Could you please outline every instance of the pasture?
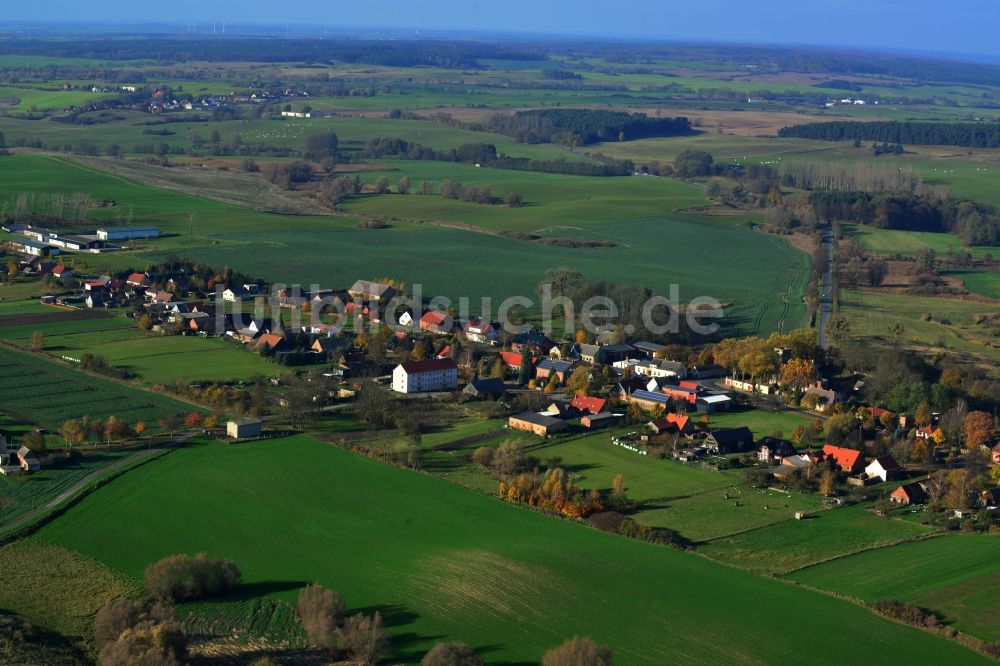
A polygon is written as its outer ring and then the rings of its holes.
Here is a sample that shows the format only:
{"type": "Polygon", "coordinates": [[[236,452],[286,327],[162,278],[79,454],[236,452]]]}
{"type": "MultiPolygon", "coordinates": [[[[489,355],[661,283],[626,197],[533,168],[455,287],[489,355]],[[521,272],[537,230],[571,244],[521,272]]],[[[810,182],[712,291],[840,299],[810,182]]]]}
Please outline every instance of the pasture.
{"type": "Polygon", "coordinates": [[[1000,577],[996,566],[1000,543],[995,537],[983,535],[949,535],[860,553],[807,568],[792,574],[791,579],[801,583],[870,601],[882,599],[896,599],[916,604],[940,613],[946,621],[959,629],[985,640],[995,640],[1000,630],[1000,611],[995,604],[1000,589],[1000,577]]]}
{"type": "MultiPolygon", "coordinates": [[[[587,635],[614,648],[616,659],[626,663],[691,663],[779,662],[801,652],[801,640],[794,634],[770,631],[775,626],[794,626],[804,617],[825,629],[828,646],[849,643],[875,663],[899,663],[900,659],[982,663],[984,659],[946,640],[881,619],[859,606],[718,565],[669,548],[631,541],[480,496],[443,481],[386,466],[302,436],[236,446],[206,444],[185,448],[118,478],[38,531],[39,541],[69,547],[135,580],[147,564],[172,553],[203,551],[238,562],[249,590],[268,590],[278,599],[291,600],[302,585],[315,580],[341,592],[352,612],[381,610],[393,635],[394,660],[413,664],[437,640],[461,640],[473,644],[490,663],[535,661],[546,648],[572,635],[587,635]],[[725,641],[717,640],[719,615],[731,612],[734,598],[743,600],[739,621],[727,624],[725,641]],[[876,646],[892,644],[892,654],[876,646]]],[[[842,663],[840,648],[812,648],[809,656],[817,663],[842,663]]]]}
{"type": "Polygon", "coordinates": [[[698,551],[713,559],[755,572],[770,574],[780,574],[832,558],[840,557],[861,550],[880,547],[927,534],[930,530],[922,525],[891,518],[880,518],[870,511],[868,506],[856,505],[848,507],[822,511],[802,520],[792,520],[731,536],[710,541],[699,547],[698,551]]]}
{"type": "Polygon", "coordinates": [[[964,248],[957,236],[953,234],[885,229],[861,225],[849,225],[844,227],[844,235],[855,239],[870,252],[889,255],[915,255],[921,248],[930,248],[940,255],[968,250],[975,259],[982,259],[986,254],[991,254],[995,257],[1000,257],[1000,247],[982,246],[964,248]]]}
{"type": "Polygon", "coordinates": [[[988,329],[978,323],[983,316],[996,313],[996,307],[986,303],[949,298],[923,297],[844,290],[841,294],[840,311],[848,320],[852,337],[859,340],[886,340],[890,338],[890,327],[898,323],[904,329],[899,343],[910,346],[948,349],[980,356],[992,361],[1000,360],[1000,350],[994,346],[988,329]]]}
{"type": "Polygon", "coordinates": [[[996,300],[1000,300],[1000,272],[975,271],[967,270],[950,270],[946,271],[942,271],[942,274],[956,277],[960,279],[968,291],[975,294],[996,300]]]}
{"type": "Polygon", "coordinates": [[[36,356],[0,348],[0,375],[4,380],[0,385],[0,409],[20,420],[30,422],[57,432],[64,421],[88,415],[92,418],[104,419],[112,415],[132,423],[144,420],[151,429],[155,429],[157,420],[169,415],[190,412],[192,406],[155,393],[132,388],[111,380],[86,374],[74,368],[43,359],[36,356]]]}
{"type": "MultiPolygon", "coordinates": [[[[751,409],[734,406],[727,412],[718,412],[709,415],[709,429],[730,428],[744,426],[748,427],[753,433],[756,440],[773,434],[780,431],[784,437],[790,439],[793,431],[799,426],[808,427],[814,419],[798,412],[785,411],[773,412],[762,409],[751,409]]],[[[692,418],[697,422],[703,415],[692,414],[692,418]]]]}

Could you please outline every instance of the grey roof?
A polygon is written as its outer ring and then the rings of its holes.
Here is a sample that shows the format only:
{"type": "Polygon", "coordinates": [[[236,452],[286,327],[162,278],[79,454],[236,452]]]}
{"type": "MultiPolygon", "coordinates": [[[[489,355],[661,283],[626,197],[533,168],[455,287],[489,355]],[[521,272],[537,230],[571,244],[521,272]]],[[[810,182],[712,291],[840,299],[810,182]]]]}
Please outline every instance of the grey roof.
{"type": "Polygon", "coordinates": [[[670,403],[671,397],[663,393],[652,392],[645,390],[634,390],[631,395],[632,398],[651,402],[655,402],[666,405],[670,403]]]}
{"type": "Polygon", "coordinates": [[[514,419],[527,422],[545,427],[551,427],[564,423],[564,420],[530,411],[526,411],[509,417],[514,419]]]}
{"type": "Polygon", "coordinates": [[[565,372],[574,364],[570,361],[548,359],[544,359],[538,363],[537,368],[542,369],[548,369],[557,372],[565,372]]]}
{"type": "Polygon", "coordinates": [[[643,341],[638,341],[630,345],[634,348],[641,351],[650,352],[654,353],[659,350],[665,346],[654,342],[643,341]]]}
{"type": "Polygon", "coordinates": [[[229,422],[238,426],[249,425],[258,425],[262,423],[260,419],[248,417],[245,418],[235,419],[229,422]]]}
{"type": "Polygon", "coordinates": [[[710,434],[716,443],[721,444],[737,443],[743,441],[753,441],[753,435],[751,430],[747,426],[716,430],[710,434]]]}
{"type": "Polygon", "coordinates": [[[498,394],[503,392],[504,388],[503,380],[498,378],[476,378],[469,382],[465,390],[471,393],[473,388],[477,393],[494,393],[498,394]]]}

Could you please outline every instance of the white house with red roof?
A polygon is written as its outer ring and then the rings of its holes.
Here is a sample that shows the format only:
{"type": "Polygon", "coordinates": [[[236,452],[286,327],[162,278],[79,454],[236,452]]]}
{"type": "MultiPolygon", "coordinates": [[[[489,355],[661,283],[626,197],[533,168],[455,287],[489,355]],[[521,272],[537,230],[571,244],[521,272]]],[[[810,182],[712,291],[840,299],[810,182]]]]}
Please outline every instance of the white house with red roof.
{"type": "Polygon", "coordinates": [[[453,327],[453,318],[445,312],[441,311],[431,311],[424,314],[420,319],[419,326],[421,331],[442,335],[450,334],[453,327]]]}
{"type": "Polygon", "coordinates": [[[397,365],[393,372],[392,389],[400,393],[413,393],[454,390],[457,386],[458,370],[455,362],[451,359],[425,359],[427,360],[413,361],[397,365]]]}

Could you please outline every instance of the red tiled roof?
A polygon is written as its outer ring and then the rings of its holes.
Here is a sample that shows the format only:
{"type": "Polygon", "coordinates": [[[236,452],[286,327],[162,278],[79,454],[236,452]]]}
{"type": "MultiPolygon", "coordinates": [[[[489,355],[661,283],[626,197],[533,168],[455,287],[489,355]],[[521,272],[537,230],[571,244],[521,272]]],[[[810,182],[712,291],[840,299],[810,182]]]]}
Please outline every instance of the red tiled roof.
{"type": "Polygon", "coordinates": [[[602,412],[607,401],[606,399],[589,396],[577,396],[572,400],[571,405],[575,408],[582,411],[587,411],[594,415],[602,412]]]}
{"type": "Polygon", "coordinates": [[[876,419],[880,418],[882,415],[887,414],[892,415],[892,412],[886,409],[877,407],[866,407],[867,411],[876,419]]]}
{"type": "Polygon", "coordinates": [[[262,334],[255,343],[257,347],[266,346],[269,348],[273,348],[281,344],[284,340],[281,336],[270,334],[262,334]]]}
{"type": "Polygon", "coordinates": [[[457,367],[453,360],[449,359],[424,359],[426,360],[413,361],[401,364],[404,370],[407,374],[430,372],[452,369],[457,367]]]}
{"type": "Polygon", "coordinates": [[[523,356],[521,353],[505,351],[500,353],[501,357],[506,364],[513,367],[520,367],[523,361],[523,356]]]}
{"type": "Polygon", "coordinates": [[[449,346],[445,346],[436,354],[436,358],[440,359],[449,357],[451,351],[449,346]]]}
{"type": "Polygon", "coordinates": [[[420,320],[422,324],[439,326],[445,324],[450,318],[447,313],[440,311],[429,311],[422,316],[420,320]]]}
{"type": "Polygon", "coordinates": [[[689,420],[689,416],[685,415],[670,413],[665,416],[667,421],[676,425],[678,429],[683,431],[687,427],[689,420]]]}
{"type": "Polygon", "coordinates": [[[823,452],[825,456],[832,457],[837,466],[846,469],[854,468],[862,455],[861,451],[836,446],[827,444],[823,448],[823,452]]]}

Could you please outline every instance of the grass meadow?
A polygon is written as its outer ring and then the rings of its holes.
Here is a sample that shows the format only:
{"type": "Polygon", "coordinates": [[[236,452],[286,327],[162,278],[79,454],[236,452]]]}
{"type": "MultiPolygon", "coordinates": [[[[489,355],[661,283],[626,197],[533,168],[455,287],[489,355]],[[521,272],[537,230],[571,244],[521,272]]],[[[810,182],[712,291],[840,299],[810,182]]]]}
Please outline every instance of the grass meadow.
{"type": "MultiPolygon", "coordinates": [[[[172,553],[203,551],[237,561],[250,588],[290,601],[300,587],[315,580],[341,592],[352,612],[381,610],[393,635],[394,660],[413,664],[437,640],[462,640],[474,646],[489,663],[533,662],[548,647],[574,635],[587,635],[614,648],[616,659],[626,663],[783,661],[803,648],[796,634],[770,631],[776,625],[793,626],[805,617],[824,629],[831,644],[849,643],[875,663],[934,659],[950,663],[983,662],[979,656],[945,640],[881,619],[861,607],[715,564],[683,552],[609,535],[471,493],[441,480],[393,468],[302,436],[236,446],[209,444],[185,448],[117,479],[38,531],[38,541],[72,548],[135,581],[147,564],[172,553]],[[726,640],[718,640],[719,616],[731,617],[733,600],[741,600],[739,618],[726,624],[726,640]],[[877,645],[893,645],[891,654],[877,645]]],[[[833,649],[810,651],[816,663],[842,663],[842,654],[833,649]]]]}
{"type": "Polygon", "coordinates": [[[882,599],[896,599],[916,604],[939,613],[958,629],[985,640],[995,640],[1000,631],[1000,611],[995,604],[1000,589],[1000,574],[997,570],[996,563],[1000,547],[1000,540],[987,535],[949,535],[860,553],[804,569],[793,574],[790,578],[801,583],[870,601],[882,599]]]}

